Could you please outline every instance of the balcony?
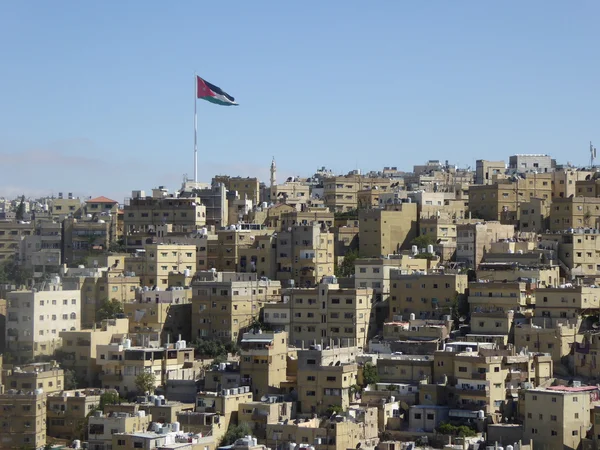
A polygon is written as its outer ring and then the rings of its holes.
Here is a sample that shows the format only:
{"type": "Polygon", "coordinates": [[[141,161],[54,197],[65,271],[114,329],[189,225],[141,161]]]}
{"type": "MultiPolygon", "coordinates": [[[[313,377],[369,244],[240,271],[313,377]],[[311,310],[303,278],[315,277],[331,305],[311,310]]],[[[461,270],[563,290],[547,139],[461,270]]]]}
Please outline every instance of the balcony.
{"type": "Polygon", "coordinates": [[[486,380],[487,378],[487,373],[485,373],[473,372],[471,375],[471,379],[478,380],[486,380]]]}
{"type": "Polygon", "coordinates": [[[123,381],[123,376],[124,375],[120,374],[101,372],[100,376],[103,382],[112,382],[110,381],[118,382],[123,381]]]}

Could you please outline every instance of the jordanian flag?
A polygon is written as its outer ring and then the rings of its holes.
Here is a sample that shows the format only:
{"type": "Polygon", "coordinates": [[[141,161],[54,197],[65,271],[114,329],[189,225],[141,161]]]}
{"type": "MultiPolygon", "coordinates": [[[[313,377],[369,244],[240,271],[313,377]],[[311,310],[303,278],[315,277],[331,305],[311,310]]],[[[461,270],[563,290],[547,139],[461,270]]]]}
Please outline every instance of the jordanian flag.
{"type": "Polygon", "coordinates": [[[198,76],[197,77],[197,99],[203,99],[216,104],[226,106],[238,106],[238,103],[236,103],[234,97],[228,94],[220,88],[210,83],[198,76]]]}

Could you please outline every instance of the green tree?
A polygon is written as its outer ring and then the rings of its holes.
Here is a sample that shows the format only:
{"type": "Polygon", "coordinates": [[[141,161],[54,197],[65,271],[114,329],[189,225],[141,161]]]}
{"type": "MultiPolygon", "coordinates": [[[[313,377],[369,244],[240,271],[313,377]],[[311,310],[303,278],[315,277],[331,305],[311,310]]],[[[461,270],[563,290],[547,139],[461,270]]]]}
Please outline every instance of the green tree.
{"type": "Polygon", "coordinates": [[[135,384],[139,392],[142,394],[149,392],[151,393],[154,392],[156,381],[156,377],[153,373],[149,372],[145,372],[138,375],[135,379],[135,384]]]}
{"type": "Polygon", "coordinates": [[[435,243],[434,239],[431,236],[427,235],[421,235],[419,236],[414,238],[411,242],[412,245],[416,245],[419,249],[425,248],[429,245],[434,245],[435,243]]]}
{"type": "Polygon", "coordinates": [[[78,381],[76,375],[74,371],[70,369],[65,369],[64,372],[64,384],[65,390],[72,390],[77,389],[78,385],[78,381]]]}
{"type": "Polygon", "coordinates": [[[342,407],[338,405],[331,405],[327,408],[326,413],[326,414],[330,416],[334,414],[339,414],[343,412],[343,407],[342,407]]]}
{"type": "Polygon", "coordinates": [[[122,303],[115,299],[110,300],[106,299],[100,308],[96,312],[96,320],[101,321],[105,319],[113,319],[117,317],[117,315],[125,313],[124,311],[122,303]]]}
{"type": "Polygon", "coordinates": [[[378,375],[377,369],[374,365],[370,363],[366,363],[363,368],[363,376],[364,384],[367,385],[374,384],[380,381],[379,374],[378,375]]]}
{"type": "Polygon", "coordinates": [[[470,427],[465,425],[457,426],[453,425],[449,423],[441,423],[437,429],[438,433],[446,435],[454,436],[467,437],[471,437],[476,435],[476,432],[470,427]]]}
{"type": "Polygon", "coordinates": [[[253,433],[250,427],[247,423],[243,423],[238,425],[230,425],[227,431],[223,437],[221,441],[220,446],[224,446],[233,444],[236,440],[248,435],[252,435],[253,433]]]}
{"type": "Polygon", "coordinates": [[[355,273],[355,262],[358,257],[358,250],[349,250],[346,254],[343,259],[341,264],[337,265],[335,268],[335,275],[338,277],[352,277],[355,273]]]}
{"type": "Polygon", "coordinates": [[[20,202],[16,210],[16,220],[24,220],[25,210],[25,198],[24,194],[21,198],[20,202]]]}
{"type": "Polygon", "coordinates": [[[0,284],[14,284],[19,287],[24,286],[28,286],[33,278],[33,272],[29,269],[25,268],[14,260],[14,258],[11,258],[0,265],[0,284]]]}
{"type": "Polygon", "coordinates": [[[117,405],[121,403],[121,399],[118,393],[114,392],[106,392],[102,394],[101,393],[99,406],[98,408],[103,411],[106,405],[117,405]]]}

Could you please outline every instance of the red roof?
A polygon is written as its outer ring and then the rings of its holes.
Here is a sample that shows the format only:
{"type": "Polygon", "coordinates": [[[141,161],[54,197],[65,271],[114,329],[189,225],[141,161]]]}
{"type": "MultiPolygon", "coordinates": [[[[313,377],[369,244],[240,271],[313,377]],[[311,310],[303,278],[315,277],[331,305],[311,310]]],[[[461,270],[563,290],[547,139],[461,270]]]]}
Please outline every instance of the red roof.
{"type": "Polygon", "coordinates": [[[86,201],[86,203],[109,203],[114,204],[119,203],[116,201],[103,196],[101,196],[86,201]]]}

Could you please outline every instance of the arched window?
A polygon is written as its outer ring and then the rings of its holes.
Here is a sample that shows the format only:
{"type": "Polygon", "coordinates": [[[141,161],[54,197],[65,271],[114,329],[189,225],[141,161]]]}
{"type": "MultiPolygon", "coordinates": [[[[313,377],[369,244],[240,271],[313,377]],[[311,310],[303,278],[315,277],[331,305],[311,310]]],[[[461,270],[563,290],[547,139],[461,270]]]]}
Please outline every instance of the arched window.
{"type": "Polygon", "coordinates": [[[75,314],[74,312],[70,314],[70,319],[72,320],[76,319],[76,312],[75,314]]]}

